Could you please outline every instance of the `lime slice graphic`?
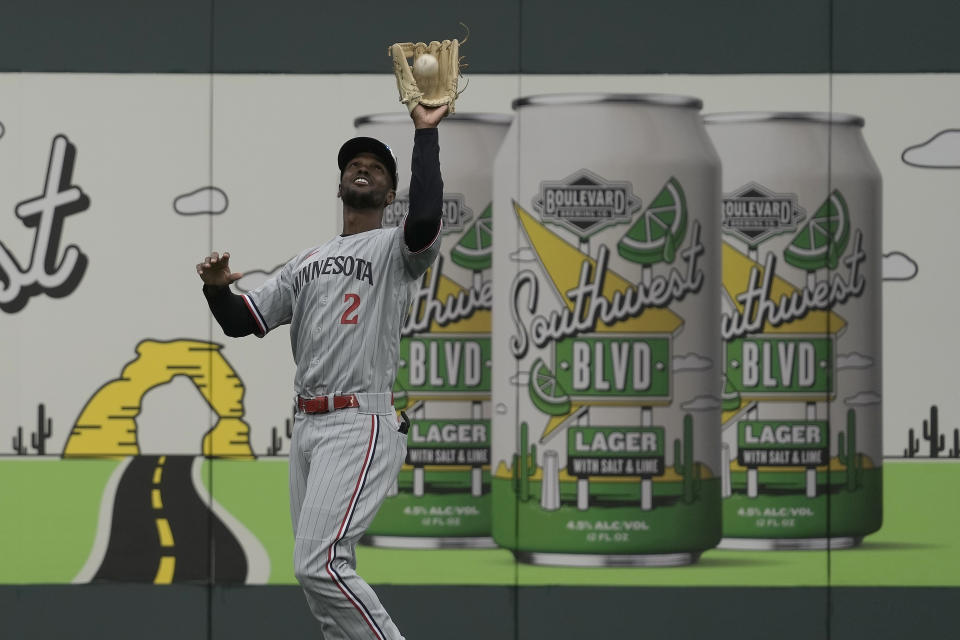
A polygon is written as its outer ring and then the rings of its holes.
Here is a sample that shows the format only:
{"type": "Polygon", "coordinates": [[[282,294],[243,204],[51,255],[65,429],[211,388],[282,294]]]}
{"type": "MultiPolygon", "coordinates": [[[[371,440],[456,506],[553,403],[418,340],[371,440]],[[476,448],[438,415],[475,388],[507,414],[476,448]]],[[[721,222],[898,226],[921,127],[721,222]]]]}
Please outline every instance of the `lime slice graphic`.
{"type": "Polygon", "coordinates": [[[835,190],[820,207],[806,225],[799,230],[789,246],[784,250],[784,259],[791,265],[809,271],[825,268],[833,269],[837,267],[840,258],[846,248],[850,233],[850,221],[847,205],[841,193],[835,190]]]}
{"type": "Polygon", "coordinates": [[[539,357],[534,363],[529,375],[528,384],[528,389],[530,397],[535,406],[546,414],[554,416],[569,414],[571,407],[571,401],[569,397],[559,384],[554,374],[539,357]]]}
{"type": "Polygon", "coordinates": [[[687,218],[685,196],[682,188],[676,178],[671,178],[648,207],[628,230],[618,244],[618,251],[621,256],[636,263],[647,264],[655,264],[659,262],[671,263],[675,257],[676,249],[682,241],[686,230],[687,218]]]}
{"type": "Polygon", "coordinates": [[[728,411],[734,411],[740,408],[741,397],[739,391],[731,384],[726,376],[723,376],[723,386],[721,396],[722,405],[721,410],[725,412],[728,411]]]}
{"type": "Polygon", "coordinates": [[[451,251],[450,256],[454,263],[464,268],[476,271],[480,271],[490,268],[492,261],[492,202],[484,210],[478,219],[464,233],[455,247],[451,251]]]}

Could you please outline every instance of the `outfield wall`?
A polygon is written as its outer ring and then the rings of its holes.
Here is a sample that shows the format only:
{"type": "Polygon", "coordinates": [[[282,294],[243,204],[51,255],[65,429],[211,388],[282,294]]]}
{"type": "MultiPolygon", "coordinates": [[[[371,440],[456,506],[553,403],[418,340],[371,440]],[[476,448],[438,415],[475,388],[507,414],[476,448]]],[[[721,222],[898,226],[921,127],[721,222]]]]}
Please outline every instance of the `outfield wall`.
{"type": "Polygon", "coordinates": [[[13,638],[120,637],[178,632],[185,637],[252,637],[278,629],[308,632],[312,625],[292,577],[285,476],[293,369],[285,327],[262,339],[228,340],[208,315],[193,265],[210,250],[229,250],[249,291],[304,247],[340,231],[335,152],[361,115],[402,112],[385,47],[395,41],[457,36],[466,22],[469,86],[458,102],[458,112],[512,115],[511,101],[521,96],[572,92],[665,93],[699,97],[705,111],[797,111],[849,113],[864,117],[863,134],[883,177],[883,367],[882,402],[885,516],[882,529],[853,551],[761,552],[708,551],[692,568],[557,570],[517,563],[509,552],[360,549],[360,571],[376,585],[409,637],[489,636],[521,638],[670,631],[676,616],[686,634],[850,638],[891,631],[945,633],[947,604],[959,588],[958,502],[951,499],[958,475],[955,317],[952,238],[957,232],[956,173],[960,168],[960,50],[954,38],[960,7],[945,0],[904,3],[857,0],[715,3],[702,0],[596,3],[576,10],[540,0],[455,3],[424,16],[388,3],[338,7],[298,2],[79,4],[51,0],[15,3],[0,22],[0,360],[0,616],[13,638]],[[145,485],[157,468],[175,464],[210,510],[173,532],[174,546],[189,537],[200,568],[188,576],[162,572],[163,532],[153,527],[156,506],[126,502],[120,475],[141,466],[145,485]],[[113,525],[148,522],[125,575],[104,569],[113,525]],[[239,540],[233,553],[210,540],[239,540]],[[201,460],[204,452],[240,460],[201,460]]]}

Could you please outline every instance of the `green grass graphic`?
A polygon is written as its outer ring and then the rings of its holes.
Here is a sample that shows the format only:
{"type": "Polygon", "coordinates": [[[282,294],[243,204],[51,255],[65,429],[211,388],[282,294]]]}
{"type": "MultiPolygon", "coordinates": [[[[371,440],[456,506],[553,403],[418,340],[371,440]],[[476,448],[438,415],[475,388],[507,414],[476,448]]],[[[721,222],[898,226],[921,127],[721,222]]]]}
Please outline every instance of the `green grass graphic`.
{"type": "MultiPolygon", "coordinates": [[[[674,568],[592,568],[576,569],[517,565],[507,550],[400,550],[360,547],[358,552],[359,572],[372,583],[458,585],[525,585],[668,586],[825,586],[829,567],[832,586],[960,586],[960,502],[942,488],[960,486],[960,462],[889,461],[883,466],[884,518],[882,527],[858,548],[830,553],[815,551],[759,552],[708,550],[696,565],[674,568]]],[[[93,541],[103,487],[119,461],[108,460],[4,459],[0,459],[0,546],[3,550],[0,583],[69,583],[86,561],[93,541]]],[[[289,529],[286,460],[212,462],[216,499],[260,539],[272,559],[271,584],[293,584],[292,563],[293,536],[289,529]]]]}
{"type": "Polygon", "coordinates": [[[3,559],[0,563],[0,584],[71,583],[86,562],[95,538],[102,494],[110,476],[121,461],[115,460],[62,460],[54,458],[0,459],[0,548],[3,559]]]}

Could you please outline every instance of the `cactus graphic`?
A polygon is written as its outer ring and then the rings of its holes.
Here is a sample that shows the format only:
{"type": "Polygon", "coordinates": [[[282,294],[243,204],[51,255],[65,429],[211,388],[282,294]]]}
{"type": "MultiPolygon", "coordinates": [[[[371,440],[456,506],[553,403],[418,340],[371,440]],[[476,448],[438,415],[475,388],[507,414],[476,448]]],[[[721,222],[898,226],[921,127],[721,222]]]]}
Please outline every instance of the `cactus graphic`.
{"type": "Polygon", "coordinates": [[[528,423],[522,422],[520,428],[520,453],[512,456],[512,468],[515,492],[522,503],[530,500],[530,478],[536,472],[536,455],[537,449],[536,445],[529,445],[528,453],[528,423]]]}
{"type": "Polygon", "coordinates": [[[17,431],[17,435],[12,439],[13,449],[17,455],[27,455],[27,449],[23,442],[23,427],[19,426],[17,431]]]}
{"type": "Polygon", "coordinates": [[[694,463],[693,446],[694,442],[693,429],[693,417],[689,414],[685,414],[684,420],[683,443],[678,439],[674,439],[674,471],[683,477],[683,488],[682,499],[685,504],[692,504],[699,495],[701,484],[701,471],[702,465],[698,462],[694,463]],[[680,462],[682,456],[683,462],[680,462]]]}
{"type": "Polygon", "coordinates": [[[911,427],[908,431],[908,448],[904,449],[904,457],[911,458],[915,457],[915,455],[919,450],[919,439],[915,438],[914,431],[911,427]]]}
{"type": "Polygon", "coordinates": [[[31,445],[37,451],[37,455],[45,455],[46,451],[45,443],[52,433],[52,418],[45,418],[45,407],[42,403],[38,405],[38,427],[36,432],[31,435],[31,445]]]}
{"type": "Polygon", "coordinates": [[[272,427],[271,434],[271,445],[268,446],[267,451],[267,456],[274,456],[278,454],[282,447],[282,437],[278,433],[277,427],[272,427]]]}
{"type": "Polygon", "coordinates": [[[960,429],[953,429],[953,446],[949,452],[948,451],[948,456],[952,458],[960,458],[960,429]]]}
{"type": "Polygon", "coordinates": [[[939,452],[943,451],[945,447],[943,434],[939,434],[938,425],[938,406],[932,405],[930,412],[930,421],[923,420],[923,435],[924,439],[929,441],[929,457],[934,458],[938,457],[939,452]]]}
{"type": "Polygon", "coordinates": [[[862,487],[863,455],[856,452],[856,418],[854,409],[849,409],[847,415],[846,439],[843,432],[838,433],[838,459],[841,465],[846,466],[846,486],[848,491],[853,491],[862,487]]]}

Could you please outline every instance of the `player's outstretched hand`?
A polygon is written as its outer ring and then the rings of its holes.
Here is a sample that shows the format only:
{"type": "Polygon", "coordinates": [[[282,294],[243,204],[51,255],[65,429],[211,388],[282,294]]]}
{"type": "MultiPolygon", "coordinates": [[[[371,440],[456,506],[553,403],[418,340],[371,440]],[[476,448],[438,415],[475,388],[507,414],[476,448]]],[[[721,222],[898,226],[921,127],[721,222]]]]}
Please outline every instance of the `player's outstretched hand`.
{"type": "Polygon", "coordinates": [[[438,107],[426,107],[422,104],[417,104],[410,114],[416,129],[429,128],[435,128],[443,118],[447,115],[448,109],[448,105],[442,105],[438,107]]]}
{"type": "Polygon", "coordinates": [[[221,257],[217,252],[212,252],[208,257],[204,258],[202,262],[196,265],[197,272],[205,285],[220,286],[226,286],[241,278],[243,274],[239,272],[230,272],[229,261],[230,253],[224,252],[221,257]]]}

